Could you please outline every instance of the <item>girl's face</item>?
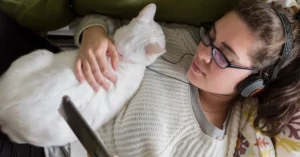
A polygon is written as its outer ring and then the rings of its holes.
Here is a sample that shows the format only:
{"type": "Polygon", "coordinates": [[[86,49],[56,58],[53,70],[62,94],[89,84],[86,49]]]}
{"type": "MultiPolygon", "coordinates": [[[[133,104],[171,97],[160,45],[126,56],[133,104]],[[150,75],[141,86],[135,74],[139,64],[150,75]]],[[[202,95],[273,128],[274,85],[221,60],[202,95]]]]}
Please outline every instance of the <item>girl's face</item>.
{"type": "MultiPolygon", "coordinates": [[[[187,75],[190,82],[197,87],[204,91],[225,95],[229,95],[236,94],[237,85],[251,73],[251,70],[238,69],[234,68],[228,68],[222,69],[216,64],[215,60],[221,60],[216,55],[214,59],[212,56],[212,46],[206,46],[200,41],[192,63],[188,71],[187,75]]],[[[223,17],[215,23],[215,31],[212,29],[209,33],[213,39],[212,44],[220,50],[228,59],[230,63],[239,66],[251,68],[250,58],[248,54],[254,42],[254,37],[251,33],[251,31],[246,24],[238,15],[236,12],[230,12],[223,17]]]]}

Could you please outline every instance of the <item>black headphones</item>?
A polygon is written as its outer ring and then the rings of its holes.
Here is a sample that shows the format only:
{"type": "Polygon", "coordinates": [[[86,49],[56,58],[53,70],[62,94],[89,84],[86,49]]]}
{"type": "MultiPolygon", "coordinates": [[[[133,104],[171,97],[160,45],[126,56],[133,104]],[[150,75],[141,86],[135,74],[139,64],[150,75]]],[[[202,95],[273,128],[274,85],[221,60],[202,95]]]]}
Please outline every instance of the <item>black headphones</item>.
{"type": "Polygon", "coordinates": [[[280,53],[280,56],[278,60],[274,66],[274,69],[272,73],[271,78],[267,75],[261,75],[263,74],[255,75],[251,75],[244,80],[238,84],[237,89],[241,96],[246,97],[251,97],[262,91],[265,88],[272,82],[277,79],[277,76],[279,72],[281,67],[285,62],[290,54],[293,46],[293,41],[292,30],[291,25],[289,21],[282,11],[275,8],[271,6],[273,9],[277,14],[281,21],[283,25],[284,32],[285,38],[285,42],[280,53]]]}

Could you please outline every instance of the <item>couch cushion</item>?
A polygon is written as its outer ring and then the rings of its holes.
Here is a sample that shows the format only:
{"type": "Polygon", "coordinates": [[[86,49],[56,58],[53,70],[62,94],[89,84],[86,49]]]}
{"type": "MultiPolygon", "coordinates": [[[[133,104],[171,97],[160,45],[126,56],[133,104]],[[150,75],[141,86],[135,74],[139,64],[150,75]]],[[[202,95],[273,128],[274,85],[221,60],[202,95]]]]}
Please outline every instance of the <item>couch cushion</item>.
{"type": "Polygon", "coordinates": [[[69,6],[69,0],[0,0],[0,9],[18,22],[18,23],[38,31],[54,30],[68,24],[72,20],[74,16],[69,6]]]}
{"type": "Polygon", "coordinates": [[[152,2],[156,4],[157,6],[156,20],[168,22],[174,22],[190,24],[199,25],[203,22],[208,22],[216,20],[236,4],[238,0],[73,0],[73,7],[77,13],[82,15],[96,13],[100,13],[106,15],[121,17],[130,18],[134,17],[143,7],[152,2]]]}

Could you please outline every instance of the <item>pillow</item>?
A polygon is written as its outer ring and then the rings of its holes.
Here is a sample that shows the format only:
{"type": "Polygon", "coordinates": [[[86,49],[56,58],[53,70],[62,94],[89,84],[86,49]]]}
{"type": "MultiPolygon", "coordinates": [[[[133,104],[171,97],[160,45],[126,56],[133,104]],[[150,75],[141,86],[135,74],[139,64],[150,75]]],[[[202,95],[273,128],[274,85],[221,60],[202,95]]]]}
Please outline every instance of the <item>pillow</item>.
{"type": "Polygon", "coordinates": [[[300,3],[300,2],[295,1],[297,0],[264,0],[268,3],[277,7],[278,8],[282,8],[287,11],[294,15],[299,11],[300,5],[299,3],[300,3]]]}

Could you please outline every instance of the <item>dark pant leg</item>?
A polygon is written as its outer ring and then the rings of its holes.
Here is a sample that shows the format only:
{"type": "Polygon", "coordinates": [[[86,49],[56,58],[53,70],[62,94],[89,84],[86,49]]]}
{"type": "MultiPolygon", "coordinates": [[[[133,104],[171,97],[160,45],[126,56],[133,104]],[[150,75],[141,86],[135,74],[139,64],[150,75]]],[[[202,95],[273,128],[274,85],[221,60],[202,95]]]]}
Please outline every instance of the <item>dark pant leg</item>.
{"type": "Polygon", "coordinates": [[[6,71],[12,62],[21,56],[26,54],[34,50],[39,49],[47,49],[53,52],[57,52],[61,50],[58,47],[51,45],[48,40],[47,40],[36,33],[24,27],[17,24],[11,19],[2,12],[0,10],[0,76],[5,71],[6,71]]]}
{"type": "MultiPolygon", "coordinates": [[[[36,49],[47,49],[53,52],[57,52],[61,49],[50,44],[46,39],[42,37],[30,30],[17,24],[3,13],[0,10],[0,77],[4,71],[5,72],[13,61],[19,57],[28,53],[36,49]]],[[[8,137],[0,131],[0,157],[45,157],[43,148],[33,146],[26,144],[16,144],[10,141],[8,137]]]]}

